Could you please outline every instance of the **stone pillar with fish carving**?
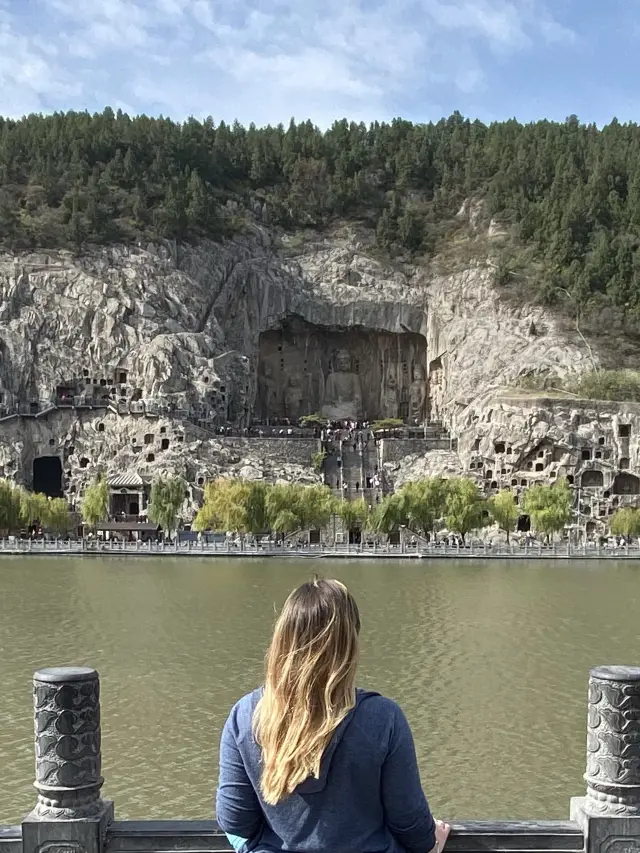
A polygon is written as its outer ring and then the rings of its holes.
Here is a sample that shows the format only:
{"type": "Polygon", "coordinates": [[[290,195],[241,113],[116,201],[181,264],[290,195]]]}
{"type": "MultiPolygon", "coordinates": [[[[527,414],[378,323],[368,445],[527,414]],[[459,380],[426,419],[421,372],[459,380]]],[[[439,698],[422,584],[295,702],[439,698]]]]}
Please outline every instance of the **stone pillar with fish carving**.
{"type": "Polygon", "coordinates": [[[571,803],[571,817],[579,823],[585,834],[585,853],[640,853],[640,668],[625,666],[600,666],[591,670],[588,691],[586,797],[573,799],[571,803]]]}
{"type": "Polygon", "coordinates": [[[113,819],[113,804],[102,799],[100,704],[100,686],[98,673],[89,667],[57,667],[36,671],[33,682],[37,804],[22,823],[23,853],[102,853],[107,827],[113,819]]]}

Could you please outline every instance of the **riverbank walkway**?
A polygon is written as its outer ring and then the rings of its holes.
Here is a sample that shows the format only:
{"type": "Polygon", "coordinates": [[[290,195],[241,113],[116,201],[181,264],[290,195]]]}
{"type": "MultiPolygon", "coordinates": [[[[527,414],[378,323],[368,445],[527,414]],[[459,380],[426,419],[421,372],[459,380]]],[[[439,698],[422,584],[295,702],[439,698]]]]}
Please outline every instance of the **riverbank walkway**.
{"type": "MultiPolygon", "coordinates": [[[[90,667],[54,667],[36,671],[33,682],[37,801],[33,810],[18,826],[0,825],[0,853],[218,853],[232,850],[214,820],[115,821],[114,802],[102,799],[100,686],[98,673],[90,667]]],[[[640,738],[640,668],[621,666],[599,666],[590,671],[588,690],[586,796],[571,799],[569,821],[489,821],[453,822],[447,853],[636,853],[640,848],[640,763],[636,757],[640,738]]],[[[508,773],[517,786],[519,766],[500,766],[500,754],[496,755],[495,773],[508,773]]],[[[541,683],[541,726],[544,722],[544,690],[558,691],[550,684],[541,683]]],[[[126,788],[126,779],[119,779],[116,787],[126,788]]],[[[119,748],[115,733],[110,741],[115,749],[119,748]]],[[[13,780],[4,777],[3,784],[8,787],[13,780]]],[[[152,714],[146,725],[155,725],[152,714]]],[[[15,749],[22,751],[23,744],[15,744],[15,749]]],[[[437,772],[431,783],[437,786],[437,772]]],[[[46,637],[46,617],[42,627],[46,637]]],[[[204,735],[208,742],[214,733],[204,735]]],[[[163,734],[158,730],[159,746],[163,734]]]]}
{"type": "Polygon", "coordinates": [[[0,556],[45,555],[49,556],[182,557],[258,558],[375,559],[407,559],[558,560],[640,560],[640,547],[575,546],[564,542],[548,546],[538,545],[487,546],[480,545],[462,546],[415,544],[380,544],[344,545],[256,544],[230,541],[202,543],[190,541],[174,542],[150,541],[121,542],[114,540],[101,541],[89,540],[5,540],[0,540],[0,556]]]}

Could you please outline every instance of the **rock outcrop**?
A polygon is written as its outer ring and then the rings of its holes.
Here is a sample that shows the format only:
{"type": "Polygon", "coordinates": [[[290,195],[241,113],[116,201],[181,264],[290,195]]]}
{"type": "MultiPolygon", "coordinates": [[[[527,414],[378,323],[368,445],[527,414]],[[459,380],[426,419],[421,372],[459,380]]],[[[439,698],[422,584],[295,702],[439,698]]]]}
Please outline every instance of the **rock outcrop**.
{"type": "MultiPolygon", "coordinates": [[[[550,398],[513,389],[518,379],[533,372],[561,378],[593,369],[598,357],[578,335],[572,336],[539,307],[507,305],[494,287],[491,264],[475,264],[451,275],[433,275],[424,267],[383,262],[355,227],[303,240],[255,226],[253,231],[223,244],[95,248],[78,257],[64,251],[0,257],[0,389],[4,397],[0,425],[0,473],[31,485],[34,458],[53,455],[61,459],[66,493],[74,500],[98,468],[107,472],[137,471],[144,479],[175,470],[188,480],[190,505],[197,504],[205,479],[222,474],[315,482],[320,479],[311,459],[319,448],[316,438],[265,437],[252,439],[219,435],[224,424],[241,436],[255,418],[296,418],[317,410],[342,411],[336,398],[357,387],[363,418],[398,416],[410,421],[422,413],[444,424],[454,439],[450,449],[425,453],[413,448],[401,457],[381,461],[396,486],[416,475],[472,475],[489,491],[508,486],[518,493],[526,482],[573,476],[577,487],[590,471],[592,501],[589,515],[597,520],[609,514],[620,473],[637,471],[640,415],[633,407],[586,403],[559,394],[550,398]]],[[[636,494],[632,480],[625,480],[626,495],[636,494]]]]}

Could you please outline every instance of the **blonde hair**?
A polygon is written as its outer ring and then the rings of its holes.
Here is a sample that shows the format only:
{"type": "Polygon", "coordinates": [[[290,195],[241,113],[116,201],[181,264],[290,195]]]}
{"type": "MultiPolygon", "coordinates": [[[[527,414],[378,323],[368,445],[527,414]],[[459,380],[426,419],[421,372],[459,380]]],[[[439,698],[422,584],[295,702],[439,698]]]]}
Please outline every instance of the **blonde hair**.
{"type": "Polygon", "coordinates": [[[261,791],[265,802],[273,806],[294,791],[297,786],[311,776],[319,779],[322,756],[335,730],[356,703],[355,676],[357,667],[360,619],[356,601],[340,581],[315,578],[292,592],[287,599],[276,623],[271,643],[266,656],[266,673],[264,691],[254,712],[253,723],[254,736],[262,751],[261,791]]]}

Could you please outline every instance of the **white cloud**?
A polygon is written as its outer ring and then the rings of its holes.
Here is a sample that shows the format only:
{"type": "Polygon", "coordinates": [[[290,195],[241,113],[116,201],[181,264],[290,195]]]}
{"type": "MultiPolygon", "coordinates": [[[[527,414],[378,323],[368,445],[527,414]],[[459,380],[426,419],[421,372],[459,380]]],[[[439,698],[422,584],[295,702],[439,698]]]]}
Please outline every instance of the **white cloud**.
{"type": "Polygon", "coordinates": [[[0,114],[18,115],[31,110],[101,108],[106,104],[128,104],[132,111],[167,114],[179,119],[191,114],[262,124],[310,117],[323,126],[344,115],[359,121],[391,117],[417,101],[425,117],[437,102],[481,91],[487,80],[486,50],[502,62],[521,51],[570,41],[574,34],[555,20],[542,0],[210,0],[37,0],[38,15],[26,15],[24,0],[0,0],[0,114]]]}

